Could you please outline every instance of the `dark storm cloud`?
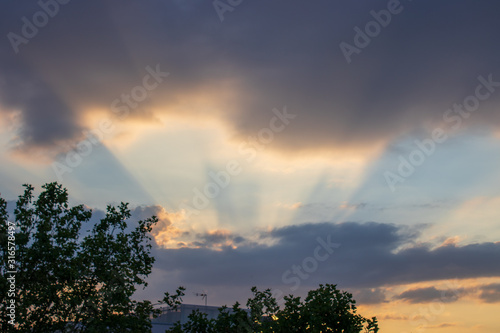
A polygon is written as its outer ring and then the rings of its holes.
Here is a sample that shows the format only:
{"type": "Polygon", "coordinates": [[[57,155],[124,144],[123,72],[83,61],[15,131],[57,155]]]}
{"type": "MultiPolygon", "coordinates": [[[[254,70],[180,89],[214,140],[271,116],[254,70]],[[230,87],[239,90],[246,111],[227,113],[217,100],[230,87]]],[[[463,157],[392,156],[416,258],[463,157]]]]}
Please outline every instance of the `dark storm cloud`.
{"type": "Polygon", "coordinates": [[[177,272],[179,278],[187,283],[195,283],[211,285],[224,285],[245,286],[262,284],[275,286],[292,285],[291,278],[298,277],[302,286],[313,286],[319,283],[337,283],[343,287],[354,288],[375,288],[384,286],[436,280],[461,278],[500,277],[500,267],[490,263],[500,261],[500,243],[485,243],[462,246],[449,245],[431,249],[414,243],[418,234],[413,230],[393,225],[377,223],[346,223],[340,224],[320,223],[278,228],[261,236],[275,241],[274,245],[270,246],[251,244],[244,244],[235,249],[231,247],[220,248],[216,251],[191,248],[169,249],[155,248],[158,269],[177,272]],[[316,266],[311,264],[312,258],[320,258],[330,252],[320,244],[332,244],[337,242],[341,247],[330,247],[331,252],[325,261],[316,260],[316,266]],[[303,267],[300,276],[291,272],[286,276],[287,269],[292,271],[294,266],[303,267]],[[310,272],[305,274],[306,265],[310,272]]]}
{"type": "MultiPolygon", "coordinates": [[[[8,39],[3,37],[0,58],[3,105],[22,110],[23,126],[20,133],[25,144],[52,144],[58,140],[81,135],[80,111],[96,106],[108,109],[113,100],[140,82],[146,66],[161,64],[162,69],[171,72],[171,81],[152,93],[149,100],[133,112],[136,116],[150,117],[149,105],[167,107],[185,103],[205,87],[221,87],[213,96],[226,106],[215,116],[222,116],[244,136],[254,134],[269,122],[272,108],[287,105],[290,112],[301,116],[275,140],[274,147],[302,149],[335,145],[362,144],[411,130],[428,120],[438,121],[449,107],[474,92],[478,76],[492,74],[495,80],[500,80],[500,48],[496,40],[500,24],[497,18],[499,3],[494,1],[465,2],[402,1],[403,10],[348,64],[338,45],[342,42],[353,43],[355,25],[362,28],[373,18],[369,11],[387,8],[387,1],[321,1],[312,3],[301,1],[249,1],[226,13],[221,23],[211,1],[92,1],[68,2],[60,6],[59,11],[28,43],[19,46],[19,52],[15,54],[8,39]],[[223,100],[226,92],[221,89],[231,89],[239,96],[237,100],[223,100]],[[234,79],[234,87],[222,84],[227,79],[234,79]]],[[[29,19],[41,8],[34,2],[4,1],[0,8],[0,34],[20,33],[23,15],[29,19]]],[[[481,104],[481,108],[468,123],[498,125],[500,115],[492,111],[500,96],[500,92],[481,104]]]]}
{"type": "Polygon", "coordinates": [[[480,291],[479,298],[482,300],[487,303],[500,303],[500,284],[491,284],[480,287],[480,291]]]}
{"type": "Polygon", "coordinates": [[[452,302],[457,301],[459,297],[465,293],[465,289],[463,288],[455,289],[451,290],[445,289],[438,289],[434,287],[429,287],[427,288],[420,288],[408,290],[395,297],[397,299],[403,300],[412,303],[424,303],[436,301],[445,302],[452,302]]]}
{"type": "Polygon", "coordinates": [[[20,66],[15,62],[9,62],[3,61],[0,65],[1,72],[0,91],[0,101],[5,111],[22,111],[19,117],[22,127],[18,129],[18,133],[22,141],[12,143],[19,148],[26,148],[32,146],[56,145],[59,140],[70,139],[74,137],[82,128],[78,123],[76,114],[57,92],[53,91],[49,85],[40,78],[36,77],[29,69],[20,66]]]}
{"type": "MultiPolygon", "coordinates": [[[[265,23],[267,17],[279,17],[279,26],[273,30],[264,23],[260,29],[274,32],[265,34],[262,30],[263,39],[268,40],[276,36],[283,36],[269,43],[271,51],[268,58],[269,71],[254,71],[247,76],[256,99],[239,120],[242,128],[250,123],[257,129],[264,124],[268,105],[287,104],[290,112],[300,114],[300,120],[291,125],[293,130],[283,132],[285,144],[294,149],[308,145],[359,142],[395,135],[419,126],[424,120],[440,120],[444,112],[455,102],[460,102],[474,91],[478,75],[496,74],[497,82],[500,77],[498,58],[500,51],[497,44],[493,43],[498,23],[493,13],[498,4],[491,2],[479,4],[471,2],[467,5],[424,1],[416,3],[405,3],[405,11],[392,22],[350,65],[346,65],[337,43],[341,41],[352,42],[354,26],[362,26],[372,18],[368,14],[371,9],[382,9],[387,1],[374,1],[355,8],[345,2],[331,2],[327,9],[323,3],[305,5],[310,10],[297,17],[282,8],[264,10],[262,14],[265,23]],[[338,17],[339,13],[345,14],[343,18],[338,17]],[[297,131],[305,136],[296,136],[297,131]]],[[[498,120],[498,116],[484,105],[483,112],[470,122],[498,120]]],[[[246,49],[247,54],[253,54],[265,48],[246,49]]],[[[251,20],[245,12],[239,20],[251,20]]]]}
{"type": "Polygon", "coordinates": [[[11,1],[2,2],[0,33],[7,38],[2,38],[2,51],[0,55],[0,71],[1,84],[0,101],[7,111],[21,111],[22,126],[18,130],[21,140],[20,147],[41,146],[54,146],[62,140],[74,139],[82,134],[83,127],[80,123],[79,105],[73,101],[79,96],[94,102],[99,102],[99,92],[108,85],[107,90],[119,86],[123,77],[117,73],[126,68],[122,59],[126,58],[124,50],[116,46],[119,36],[113,34],[112,25],[104,7],[96,2],[86,2],[85,9],[76,2],[60,7],[57,15],[50,19],[46,25],[39,28],[32,38],[27,38],[28,43],[14,44],[20,52],[16,53],[8,37],[8,33],[14,33],[23,38],[23,17],[32,23],[34,14],[42,11],[41,7],[34,1],[29,4],[11,1]]]}

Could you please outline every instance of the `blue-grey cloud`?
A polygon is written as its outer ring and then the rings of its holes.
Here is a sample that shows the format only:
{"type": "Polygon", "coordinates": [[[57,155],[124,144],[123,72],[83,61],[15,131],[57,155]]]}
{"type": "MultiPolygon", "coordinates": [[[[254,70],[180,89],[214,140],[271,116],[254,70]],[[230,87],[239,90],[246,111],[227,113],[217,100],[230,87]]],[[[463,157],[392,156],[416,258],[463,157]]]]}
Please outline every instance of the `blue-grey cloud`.
{"type": "Polygon", "coordinates": [[[445,302],[443,303],[455,302],[467,291],[463,288],[453,289],[438,289],[434,287],[428,287],[426,288],[421,288],[411,289],[406,291],[395,297],[397,299],[403,300],[412,303],[445,302]]]}
{"type": "Polygon", "coordinates": [[[463,246],[449,245],[432,249],[426,246],[415,243],[419,233],[412,229],[379,223],[345,223],[339,224],[319,223],[277,228],[260,236],[274,240],[274,245],[260,245],[253,243],[245,243],[236,248],[229,247],[220,248],[216,251],[192,248],[168,249],[155,248],[155,254],[158,260],[157,268],[165,271],[176,270],[178,277],[187,283],[194,283],[210,285],[247,286],[251,285],[294,286],[297,282],[302,286],[313,286],[319,283],[337,283],[345,288],[377,288],[385,286],[427,281],[461,278],[500,277],[500,268],[490,263],[500,260],[500,243],[489,243],[471,244],[463,246]],[[299,272],[292,271],[294,266],[299,267],[299,272]],[[324,261],[314,259],[318,254],[324,261]],[[331,244],[325,248],[320,244],[331,244]]]}
{"type": "Polygon", "coordinates": [[[386,299],[386,294],[383,288],[373,288],[371,289],[361,289],[353,291],[354,298],[358,304],[368,305],[369,304],[378,304],[388,302],[387,297],[386,299]]]}

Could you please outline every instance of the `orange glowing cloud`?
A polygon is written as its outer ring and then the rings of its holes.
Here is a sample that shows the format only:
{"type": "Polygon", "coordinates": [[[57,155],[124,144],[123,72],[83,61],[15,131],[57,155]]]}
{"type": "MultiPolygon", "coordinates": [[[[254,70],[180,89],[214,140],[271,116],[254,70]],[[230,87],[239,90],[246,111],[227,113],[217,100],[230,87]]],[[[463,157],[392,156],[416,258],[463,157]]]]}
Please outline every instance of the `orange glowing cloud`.
{"type": "Polygon", "coordinates": [[[179,238],[188,232],[178,227],[185,219],[185,215],[183,211],[172,213],[166,211],[164,207],[159,206],[155,206],[157,210],[155,214],[158,218],[158,222],[153,228],[151,232],[156,243],[160,246],[166,248],[172,248],[179,247],[179,238]]]}

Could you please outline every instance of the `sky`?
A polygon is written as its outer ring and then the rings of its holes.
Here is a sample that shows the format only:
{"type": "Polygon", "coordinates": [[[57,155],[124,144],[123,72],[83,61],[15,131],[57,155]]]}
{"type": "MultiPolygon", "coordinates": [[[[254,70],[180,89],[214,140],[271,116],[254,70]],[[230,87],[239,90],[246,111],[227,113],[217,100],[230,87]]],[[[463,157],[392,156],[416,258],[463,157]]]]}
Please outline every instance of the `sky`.
{"type": "Polygon", "coordinates": [[[129,201],[133,213],[132,222],[155,215],[160,218],[152,233],[155,262],[148,289],[138,291],[136,297],[157,300],[180,285],[187,286],[186,303],[204,304],[194,293],[207,292],[209,306],[247,302],[251,287],[272,288],[278,298],[288,294],[303,296],[320,284],[331,283],[354,294],[362,316],[378,316],[383,333],[424,332],[435,333],[498,332],[500,301],[500,111],[499,1],[323,0],[312,1],[186,0],[55,0],[25,1],[5,0],[0,5],[0,193],[12,207],[25,182],[39,188],[46,182],[59,181],[69,190],[71,204],[85,204],[94,210],[94,220],[103,216],[106,205],[129,201]]]}

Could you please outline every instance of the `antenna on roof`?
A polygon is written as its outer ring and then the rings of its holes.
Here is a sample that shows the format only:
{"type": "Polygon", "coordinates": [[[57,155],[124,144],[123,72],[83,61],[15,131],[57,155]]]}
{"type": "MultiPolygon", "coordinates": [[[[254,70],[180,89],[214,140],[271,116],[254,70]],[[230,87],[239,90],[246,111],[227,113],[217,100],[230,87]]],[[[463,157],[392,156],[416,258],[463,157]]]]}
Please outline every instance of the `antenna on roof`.
{"type": "Polygon", "coordinates": [[[195,296],[198,296],[205,300],[205,308],[207,305],[207,294],[204,290],[202,293],[194,293],[195,296]]]}

